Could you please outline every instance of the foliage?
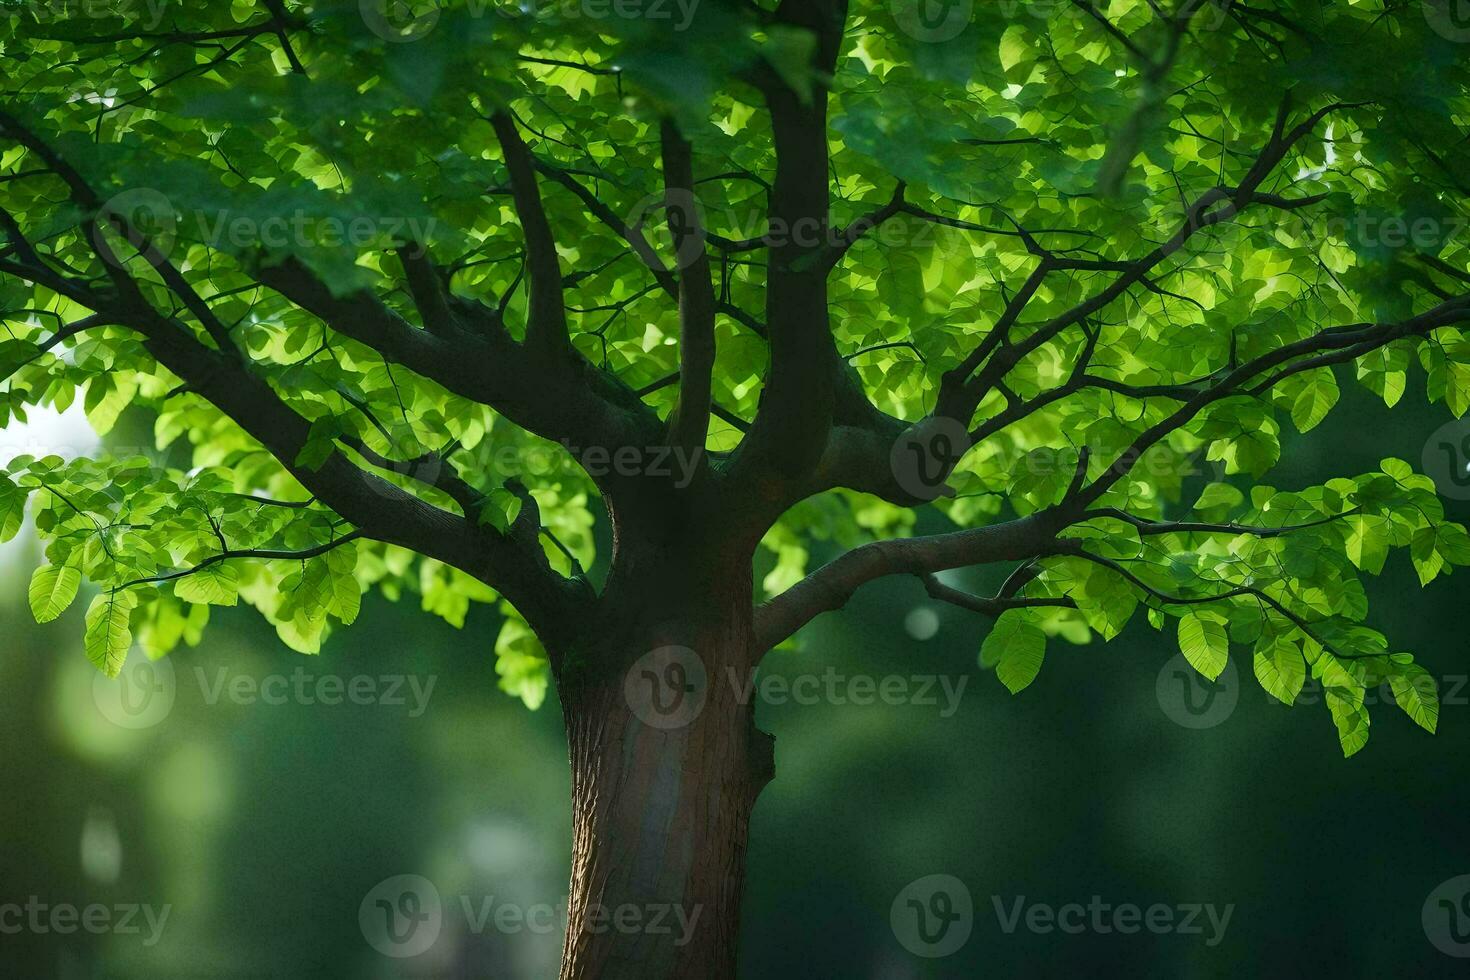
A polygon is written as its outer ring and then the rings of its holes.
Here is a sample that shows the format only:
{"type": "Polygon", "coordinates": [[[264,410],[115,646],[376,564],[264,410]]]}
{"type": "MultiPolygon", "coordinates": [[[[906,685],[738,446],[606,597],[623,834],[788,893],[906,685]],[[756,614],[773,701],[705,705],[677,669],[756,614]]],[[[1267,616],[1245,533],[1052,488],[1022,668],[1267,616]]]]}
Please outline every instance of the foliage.
{"type": "Polygon", "coordinates": [[[27,505],[47,550],[29,594],[38,621],[57,619],[87,580],[102,589],[85,618],[87,656],[115,674],[135,634],[150,657],[198,640],[210,607],[248,602],[298,651],[314,654],[373,587],[461,626],[473,601],[508,615],[495,666],[505,690],[539,705],[549,680],[545,587],[482,571],[469,543],[524,569],[546,565],[569,592],[591,590],[599,498],[621,492],[587,450],[650,449],[644,415],[677,430],[699,276],[711,282],[708,422],[695,439],[721,473],[760,453],[781,350],[803,351],[771,293],[820,267],[837,366],[829,446],[847,431],[879,434],[883,450],[791,492],[763,530],[773,617],[798,603],[817,541],[851,548],[908,534],[921,501],[894,487],[887,448],[926,417],[957,419],[971,442],[936,506],[960,529],[1001,528],[1028,517],[1066,516],[1040,546],[1001,556],[1019,568],[1001,595],[969,604],[998,618],[983,655],[1013,692],[1038,675],[1048,637],[1113,639],[1141,609],[1156,628],[1175,618],[1181,651],[1202,675],[1218,676],[1233,646],[1251,651],[1261,686],[1291,704],[1309,675],[1322,681],[1346,753],[1367,740],[1366,687],[1386,680],[1413,721],[1432,731],[1438,714],[1430,675],[1370,627],[1360,574],[1378,574],[1392,548],[1406,548],[1423,583],[1470,561],[1470,539],[1406,462],[1297,489],[1268,485],[1287,424],[1308,433],[1356,382],[1394,406],[1418,365],[1431,398],[1459,417],[1470,407],[1466,221],[1467,51],[1408,2],[1291,0],[1266,11],[1228,2],[1003,3],[943,39],[925,35],[905,4],[855,4],[829,73],[821,28],[750,4],[704,2],[688,20],[588,16],[587,6],[448,4],[408,23],[373,16],[374,4],[235,2],[172,8],[148,25],[138,4],[107,20],[54,16],[54,5],[14,5],[0,36],[8,92],[0,126],[0,213],[9,244],[0,263],[0,423],[80,400],[101,434],[127,410],[152,416],[156,444],[91,460],[22,455],[0,475],[0,539],[15,535],[27,505]],[[805,228],[782,208],[800,152],[824,154],[832,218],[805,228]],[[548,296],[559,299],[576,369],[564,378],[535,360],[548,296]],[[779,119],[818,107],[829,139],[785,152],[779,119]],[[697,198],[702,243],[692,251],[667,187],[697,198]],[[681,188],[671,164],[683,144],[698,182],[681,188]]]}

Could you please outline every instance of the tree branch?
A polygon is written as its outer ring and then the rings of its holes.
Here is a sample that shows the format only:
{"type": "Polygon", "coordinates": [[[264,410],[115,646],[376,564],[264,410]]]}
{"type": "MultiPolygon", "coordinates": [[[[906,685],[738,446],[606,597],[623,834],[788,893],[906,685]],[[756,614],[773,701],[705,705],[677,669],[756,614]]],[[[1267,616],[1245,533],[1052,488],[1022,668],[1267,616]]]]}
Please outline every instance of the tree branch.
{"type": "Polygon", "coordinates": [[[990,526],[925,537],[878,541],[853,549],[814,571],[784,593],[757,607],[755,619],[756,649],[762,652],[774,647],[821,613],[841,609],[861,586],[889,575],[904,574],[922,576],[950,569],[1007,560],[1022,560],[1049,553],[1057,533],[1068,521],[1058,511],[1044,511],[1030,516],[990,526]]]}
{"type": "Polygon", "coordinates": [[[783,82],[772,82],[765,89],[776,151],[776,173],[770,197],[770,225],[787,231],[768,251],[765,316],[771,361],[760,408],[750,432],[737,451],[730,472],[748,485],[796,482],[821,459],[834,418],[840,360],[830,326],[824,255],[829,224],[827,116],[830,76],[840,48],[847,11],[846,0],[783,0],[773,16],[777,22],[812,31],[817,41],[809,67],[812,82],[810,93],[798,92],[783,82]]]}
{"type": "Polygon", "coordinates": [[[1011,609],[1024,608],[1076,608],[1075,601],[1067,597],[1057,598],[1048,597],[1024,598],[1003,595],[987,598],[973,595],[943,584],[934,573],[921,576],[927,595],[934,599],[994,618],[1011,609]]]}
{"type": "Polygon", "coordinates": [[[543,207],[535,172],[535,162],[509,113],[498,109],[489,119],[499,141],[510,176],[513,203],[525,237],[530,293],[526,339],[527,345],[540,351],[562,351],[570,346],[562,290],[562,277],[554,238],[543,207]]]}
{"type": "Polygon", "coordinates": [[[715,327],[716,305],[709,258],[704,246],[702,222],[695,202],[691,146],[668,119],[660,124],[667,218],[674,237],[675,254],[682,257],[682,267],[678,278],[680,337],[680,394],[668,425],[671,445],[694,453],[705,448],[712,401],[712,377],[716,356],[715,327]]]}
{"type": "Polygon", "coordinates": [[[246,559],[267,560],[287,560],[306,561],[326,554],[338,548],[364,537],[361,531],[355,530],[311,549],[299,551],[288,551],[264,549],[224,550],[201,561],[195,566],[169,573],[135,579],[117,586],[110,591],[116,592],[143,585],[160,584],[186,578],[225,561],[246,559]]]}

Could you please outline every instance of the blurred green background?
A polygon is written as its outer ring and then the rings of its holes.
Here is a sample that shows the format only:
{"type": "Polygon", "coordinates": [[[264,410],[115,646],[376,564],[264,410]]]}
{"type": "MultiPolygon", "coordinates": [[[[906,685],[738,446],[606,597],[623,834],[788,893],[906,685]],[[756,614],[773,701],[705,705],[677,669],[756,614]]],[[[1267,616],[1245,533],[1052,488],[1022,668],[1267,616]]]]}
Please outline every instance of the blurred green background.
{"type": "MultiPolygon", "coordinates": [[[[1053,644],[1038,683],[1014,699],[975,663],[986,623],[968,613],[932,605],[914,583],[870,588],[848,613],[819,620],[804,654],[774,653],[762,670],[776,674],[935,675],[966,686],[953,714],[938,705],[760,704],[760,724],[776,735],[778,774],[756,808],[743,927],[744,977],[918,978],[1119,975],[1162,977],[1300,976],[1465,976],[1467,962],[1437,951],[1420,921],[1427,897],[1443,881],[1470,872],[1470,662],[1465,643],[1466,575],[1420,587],[1403,553],[1370,586],[1374,623],[1439,677],[1444,704],[1438,737],[1423,734],[1392,704],[1375,707],[1369,747],[1344,761],[1324,705],[1278,706],[1253,682],[1249,657],[1237,651],[1238,702],[1214,727],[1187,729],[1162,709],[1158,680],[1174,652],[1173,640],[1138,621],[1111,646],[1053,644]],[[1088,903],[1095,894],[1107,903],[1235,905],[1222,942],[1205,935],[1004,932],[992,905],[1088,903]],[[908,883],[932,873],[958,877],[974,899],[974,931],[961,950],[938,960],[913,956],[890,927],[890,905],[908,883]]],[[[155,667],[162,700],[122,704],[81,654],[81,602],[58,624],[34,626],[23,597],[36,546],[23,538],[0,552],[0,617],[8,643],[0,668],[0,903],[146,903],[171,909],[156,943],[141,935],[0,934],[0,976],[23,978],[467,977],[539,980],[554,976],[561,936],[549,931],[471,929],[458,901],[529,906],[564,902],[569,856],[568,768],[554,698],[534,714],[496,690],[493,610],[476,608],[463,632],[417,610],[416,599],[368,601],[358,625],[335,635],[318,659],[291,654],[248,609],[218,610],[203,643],[155,667]],[[359,905],[378,882],[397,874],[423,875],[446,903],[443,933],[427,954],[395,961],[373,950],[358,924],[359,905]],[[314,677],[404,677],[433,686],[422,714],[405,683],[402,704],[238,703],[218,683],[255,683],[302,669],[314,677]]],[[[1345,385],[1346,404],[1310,439],[1290,438],[1272,484],[1285,489],[1370,469],[1390,454],[1421,467],[1427,439],[1448,419],[1412,388],[1396,411],[1345,385]]],[[[1470,506],[1449,500],[1450,515],[1466,522],[1470,506]]]]}

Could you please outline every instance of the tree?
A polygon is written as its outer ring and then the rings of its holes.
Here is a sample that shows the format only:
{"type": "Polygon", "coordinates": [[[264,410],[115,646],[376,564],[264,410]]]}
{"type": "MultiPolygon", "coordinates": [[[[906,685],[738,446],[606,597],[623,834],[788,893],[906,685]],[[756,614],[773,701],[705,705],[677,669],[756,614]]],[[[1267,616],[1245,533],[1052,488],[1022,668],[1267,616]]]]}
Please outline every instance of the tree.
{"type": "Polygon", "coordinates": [[[1201,0],[847,4],[841,0],[520,6],[260,1],[189,6],[52,2],[11,6],[3,39],[7,94],[0,115],[1,422],[82,399],[99,433],[130,409],[155,420],[155,451],[85,459],[21,456],[0,475],[0,532],[14,536],[28,505],[47,550],[29,590],[37,620],[55,620],[92,581],[84,648],[99,669],[115,675],[135,642],[151,658],[199,641],[212,606],[254,605],[294,650],[315,654],[334,625],[355,620],[364,590],[420,595],[424,609],[460,625],[472,600],[505,616],[494,660],[503,688],[535,708],[555,681],[571,746],[575,840],[564,978],[732,977],[748,820],[774,759],[741,691],[763,656],[879,578],[917,577],[930,595],[992,621],[980,658],[1015,693],[1037,676],[1050,641],[1112,640],[1139,611],[1211,679],[1244,647],[1264,688],[1287,704],[1316,676],[1347,755],[1368,739],[1364,688],[1387,682],[1411,719],[1432,732],[1438,711],[1433,679],[1370,626],[1360,578],[1404,546],[1424,583],[1470,561],[1470,539],[1445,516],[1431,480],[1400,460],[1300,489],[1268,486],[1284,423],[1310,431],[1353,380],[1395,404],[1417,359],[1430,397],[1461,417],[1470,403],[1470,255],[1465,244],[1468,32],[1441,1],[1201,0]],[[627,903],[700,910],[691,942],[596,927],[627,903]],[[1011,570],[996,595],[970,595],[942,573],[986,564],[1011,570]],[[926,509],[953,522],[946,533],[913,534],[926,509]],[[809,569],[810,550],[843,552],[809,569]]]}

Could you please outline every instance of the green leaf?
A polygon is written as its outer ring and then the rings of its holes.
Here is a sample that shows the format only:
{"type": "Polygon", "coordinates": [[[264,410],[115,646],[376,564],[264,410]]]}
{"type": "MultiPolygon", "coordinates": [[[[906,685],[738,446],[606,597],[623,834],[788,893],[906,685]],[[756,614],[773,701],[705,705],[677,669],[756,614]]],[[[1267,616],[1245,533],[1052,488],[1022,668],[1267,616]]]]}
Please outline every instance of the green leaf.
{"type": "Polygon", "coordinates": [[[1243,502],[1244,497],[1240,490],[1228,484],[1216,482],[1212,482],[1205,487],[1194,506],[1194,510],[1203,514],[1215,510],[1228,510],[1239,506],[1243,502]]]}
{"type": "Polygon", "coordinates": [[[1035,57],[1032,47],[1027,41],[1025,29],[1017,25],[1013,25],[1005,30],[1000,40],[999,58],[1002,68],[1009,71],[1025,61],[1035,57]]]}
{"type": "Polygon", "coordinates": [[[20,368],[37,357],[39,353],[39,349],[36,344],[22,340],[7,340],[0,343],[0,382],[7,380],[20,368]]]}
{"type": "Polygon", "coordinates": [[[23,490],[7,477],[0,473],[0,543],[8,542],[14,538],[23,524],[27,492],[23,490]]]}
{"type": "Polygon", "coordinates": [[[189,605],[168,594],[159,594],[155,600],[146,604],[136,630],[136,637],[141,650],[151,659],[156,660],[171,653],[181,641],[193,646],[197,645],[202,636],[202,631],[209,618],[209,607],[204,605],[189,605]]]}
{"type": "Polygon", "coordinates": [[[56,620],[74,600],[81,582],[81,572],[71,565],[48,565],[36,568],[29,587],[29,603],[35,619],[38,623],[46,623],[56,620]]]}
{"type": "Polygon", "coordinates": [[[108,592],[98,595],[93,601],[86,615],[85,650],[89,660],[109,677],[116,677],[120,672],[132,642],[130,616],[138,600],[133,592],[108,592]]]}
{"type": "Polygon", "coordinates": [[[334,570],[331,574],[331,589],[332,595],[331,610],[345,626],[354,623],[360,613],[362,590],[356,578],[351,572],[343,573],[334,570]]]}
{"type": "Polygon", "coordinates": [[[1341,689],[1330,687],[1324,691],[1327,704],[1336,725],[1344,757],[1350,757],[1363,748],[1369,739],[1369,715],[1362,701],[1362,692],[1344,693],[1341,689]]]}
{"type": "Polygon", "coordinates": [[[549,661],[539,641],[528,625],[516,615],[508,614],[497,638],[495,648],[496,657],[495,670],[499,678],[498,685],[502,691],[519,698],[532,710],[539,708],[544,701],[550,678],[549,661]]]}
{"type": "Polygon", "coordinates": [[[1262,642],[1257,645],[1254,657],[1254,672],[1261,686],[1270,694],[1287,705],[1294,704],[1304,685],[1306,677],[1306,663],[1298,647],[1281,637],[1267,639],[1263,637],[1262,642]]]}
{"type": "Polygon", "coordinates": [[[983,642],[981,650],[981,664],[987,666],[994,665],[998,678],[1012,694],[1018,693],[1031,684],[1039,672],[1044,657],[1046,641],[1045,635],[1022,610],[1009,610],[1001,615],[983,642]]]}
{"type": "Polygon", "coordinates": [[[175,581],[174,592],[177,597],[189,603],[223,606],[227,607],[236,605],[239,588],[239,572],[227,562],[220,561],[175,581]]]}
{"type": "Polygon", "coordinates": [[[341,433],[341,426],[334,417],[326,416],[311,423],[307,439],[294,459],[294,465],[315,471],[331,456],[335,449],[335,440],[341,433]]]}
{"type": "Polygon", "coordinates": [[[1389,526],[1386,519],[1372,515],[1354,515],[1346,519],[1349,532],[1346,542],[1346,552],[1349,559],[1357,567],[1372,574],[1378,574],[1382,569],[1387,557],[1389,548],[1389,526]]]}
{"type": "Polygon", "coordinates": [[[1224,624],[1214,619],[1189,611],[1178,622],[1178,640],[1181,651],[1190,664],[1201,674],[1211,680],[1216,680],[1224,670],[1228,662],[1228,636],[1224,624]]]}
{"type": "Polygon", "coordinates": [[[1307,382],[1293,401],[1291,409],[1292,420],[1300,432],[1306,433],[1320,423],[1337,403],[1340,395],[1338,383],[1330,368],[1322,368],[1310,373],[1307,382]]]}
{"type": "Polygon", "coordinates": [[[1394,672],[1389,675],[1390,686],[1397,703],[1414,722],[1430,733],[1436,732],[1439,715],[1439,700],[1436,680],[1425,669],[1417,664],[1395,664],[1394,672]]]}
{"type": "Polygon", "coordinates": [[[497,487],[487,495],[482,505],[478,519],[480,525],[488,525],[503,533],[507,531],[515,519],[524,503],[523,499],[515,493],[503,487],[497,487]]]}

